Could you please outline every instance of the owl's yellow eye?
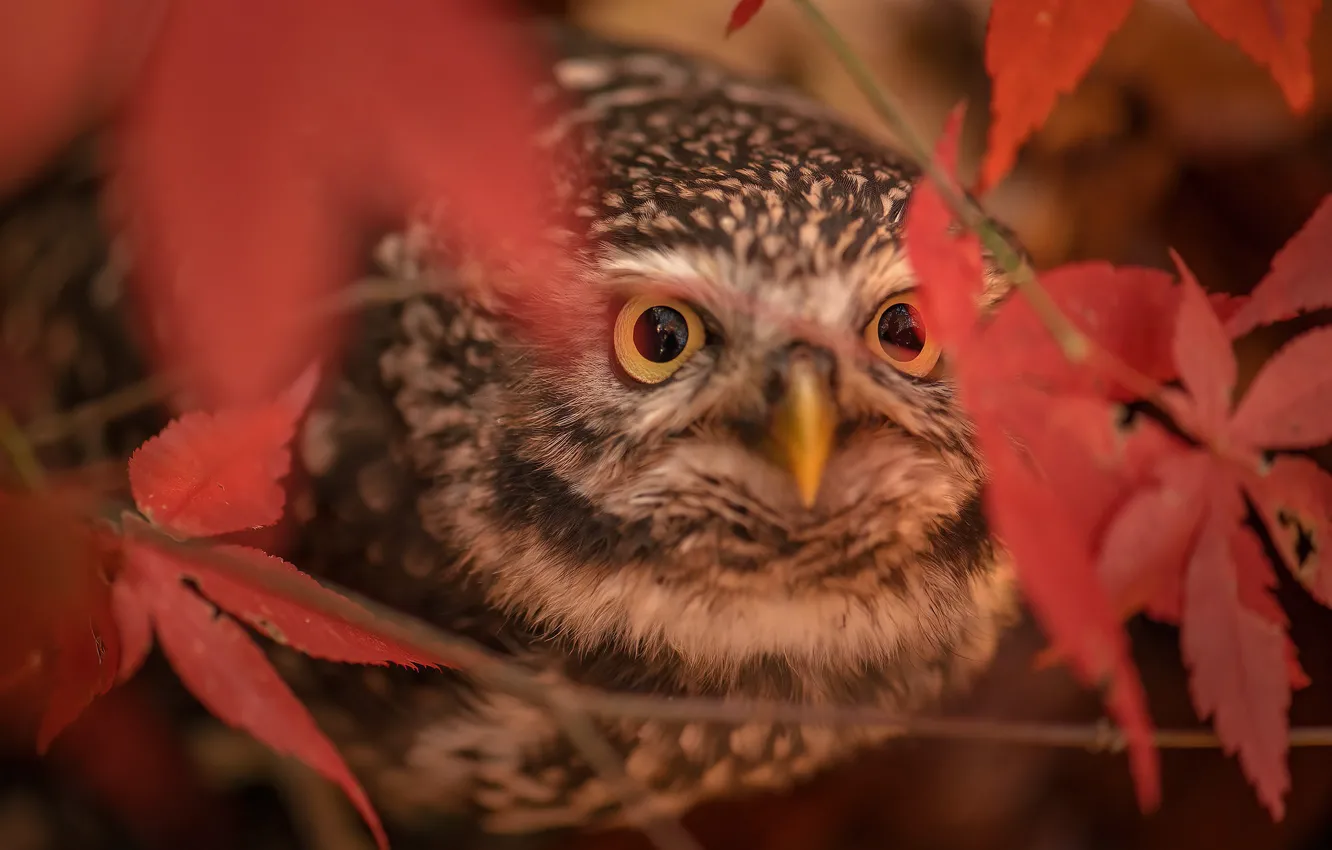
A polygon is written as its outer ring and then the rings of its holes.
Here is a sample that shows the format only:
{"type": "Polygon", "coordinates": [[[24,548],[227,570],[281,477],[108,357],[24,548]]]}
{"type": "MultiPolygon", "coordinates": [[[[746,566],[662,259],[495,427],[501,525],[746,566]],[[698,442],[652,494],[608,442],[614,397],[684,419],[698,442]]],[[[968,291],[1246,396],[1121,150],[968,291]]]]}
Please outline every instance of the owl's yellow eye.
{"type": "Polygon", "coordinates": [[[920,378],[928,378],[937,364],[941,353],[937,340],[932,337],[912,295],[905,293],[890,298],[882,305],[864,331],[865,340],[872,353],[906,374],[920,378]]]}
{"type": "Polygon", "coordinates": [[[697,312],[682,302],[667,298],[641,296],[630,299],[621,310],[614,326],[614,350],[619,365],[634,380],[648,384],[660,383],[673,375],[704,343],[706,331],[697,312]]]}

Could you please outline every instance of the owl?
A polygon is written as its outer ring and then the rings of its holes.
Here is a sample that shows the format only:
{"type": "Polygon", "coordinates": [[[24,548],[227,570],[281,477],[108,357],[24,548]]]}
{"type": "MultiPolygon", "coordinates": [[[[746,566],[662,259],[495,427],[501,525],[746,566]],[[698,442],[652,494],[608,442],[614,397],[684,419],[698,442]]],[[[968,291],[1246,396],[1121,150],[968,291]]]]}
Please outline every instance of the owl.
{"type": "MultiPolygon", "coordinates": [[[[564,107],[537,143],[572,147],[599,180],[554,174],[549,190],[576,213],[578,244],[566,289],[552,297],[581,317],[538,335],[523,305],[479,286],[433,286],[394,304],[371,306],[294,442],[296,491],[290,509],[302,530],[291,557],[301,568],[489,647],[545,678],[623,693],[877,707],[896,714],[922,711],[985,665],[1015,607],[1010,567],[989,533],[981,507],[983,469],[902,244],[903,220],[919,171],[795,90],[663,49],[605,41],[562,26],[545,29],[554,57],[536,103],[558,94],[564,107]]],[[[548,712],[450,671],[369,670],[281,656],[282,668],[390,819],[407,824],[440,812],[466,811],[497,833],[608,825],[683,811],[704,798],[786,787],[887,736],[889,731],[771,722],[721,723],[610,718],[597,721],[632,781],[652,793],[632,804],[588,763],[548,712]]],[[[127,379],[114,305],[89,274],[69,358],[66,396],[127,379]]],[[[408,281],[457,279],[444,257],[411,229],[386,239],[372,259],[379,273],[408,281]]]]}

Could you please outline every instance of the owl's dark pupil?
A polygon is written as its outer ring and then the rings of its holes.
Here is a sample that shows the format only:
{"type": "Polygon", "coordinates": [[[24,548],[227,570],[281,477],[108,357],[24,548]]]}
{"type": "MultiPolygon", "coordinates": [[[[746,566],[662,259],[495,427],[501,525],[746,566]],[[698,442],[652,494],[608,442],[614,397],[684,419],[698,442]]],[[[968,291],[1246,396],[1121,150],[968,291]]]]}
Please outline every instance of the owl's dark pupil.
{"type": "Polygon", "coordinates": [[[881,343],[892,346],[900,353],[909,355],[913,357],[923,350],[926,339],[926,329],[918,311],[914,306],[903,302],[889,306],[882,314],[879,321],[878,332],[881,343]]]}
{"type": "Polygon", "coordinates": [[[640,315],[634,326],[633,339],[636,350],[647,360],[657,363],[667,363],[678,357],[685,348],[689,337],[688,323],[680,312],[668,306],[656,306],[648,309],[640,315]]]}

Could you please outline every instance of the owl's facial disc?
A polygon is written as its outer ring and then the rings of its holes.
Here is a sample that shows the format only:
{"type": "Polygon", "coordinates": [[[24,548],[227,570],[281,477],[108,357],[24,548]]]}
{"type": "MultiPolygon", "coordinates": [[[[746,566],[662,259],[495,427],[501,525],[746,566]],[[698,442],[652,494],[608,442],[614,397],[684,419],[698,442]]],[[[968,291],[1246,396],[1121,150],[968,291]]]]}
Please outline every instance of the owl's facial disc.
{"type": "MultiPolygon", "coordinates": [[[[700,422],[718,421],[762,463],[781,469],[789,476],[788,490],[807,513],[815,508],[831,463],[849,436],[875,415],[873,392],[902,393],[901,381],[931,383],[937,378],[940,350],[911,289],[892,292],[872,308],[850,304],[832,321],[804,309],[794,314],[785,308],[766,320],[710,302],[708,289],[657,283],[644,284],[617,298],[612,305],[612,366],[630,392],[629,404],[640,410],[694,411],[700,422]],[[866,399],[864,376],[868,372],[903,376],[879,382],[866,399]],[[749,387],[736,386],[735,380],[748,380],[749,387]],[[722,384],[727,388],[716,393],[712,385],[722,384]],[[700,352],[699,364],[689,364],[700,352]]],[[[677,419],[675,434],[689,433],[690,428],[677,419]]]]}

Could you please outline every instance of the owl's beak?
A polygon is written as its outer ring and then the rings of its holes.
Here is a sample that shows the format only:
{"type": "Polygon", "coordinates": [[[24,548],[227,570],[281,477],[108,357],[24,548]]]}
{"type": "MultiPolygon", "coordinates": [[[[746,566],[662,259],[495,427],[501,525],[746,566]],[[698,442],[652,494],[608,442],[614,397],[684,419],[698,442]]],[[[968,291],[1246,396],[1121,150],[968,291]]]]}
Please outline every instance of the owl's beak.
{"type": "Polygon", "coordinates": [[[837,419],[835,402],[829,377],[810,358],[796,357],[789,365],[784,393],[777,405],[771,425],[771,436],[780,460],[792,474],[803,504],[807,508],[813,505],[820,489],[824,471],[831,452],[837,419]]]}

